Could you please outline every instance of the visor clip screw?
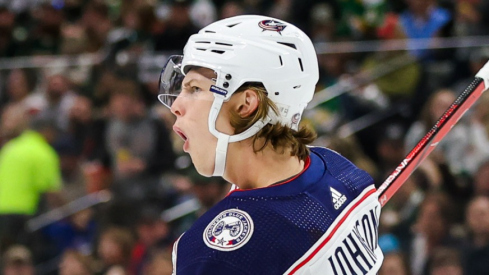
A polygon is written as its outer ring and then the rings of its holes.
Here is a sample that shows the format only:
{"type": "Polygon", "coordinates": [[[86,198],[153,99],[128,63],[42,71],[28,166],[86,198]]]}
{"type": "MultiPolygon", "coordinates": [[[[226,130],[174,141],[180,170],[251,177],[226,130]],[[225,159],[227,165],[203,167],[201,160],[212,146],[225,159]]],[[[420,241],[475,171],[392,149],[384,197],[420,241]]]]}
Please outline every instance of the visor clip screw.
{"type": "Polygon", "coordinates": [[[229,87],[229,83],[228,82],[224,82],[223,85],[224,88],[228,88],[229,87]]]}
{"type": "Polygon", "coordinates": [[[229,74],[228,74],[225,76],[226,80],[231,80],[232,78],[233,77],[229,74]]]}

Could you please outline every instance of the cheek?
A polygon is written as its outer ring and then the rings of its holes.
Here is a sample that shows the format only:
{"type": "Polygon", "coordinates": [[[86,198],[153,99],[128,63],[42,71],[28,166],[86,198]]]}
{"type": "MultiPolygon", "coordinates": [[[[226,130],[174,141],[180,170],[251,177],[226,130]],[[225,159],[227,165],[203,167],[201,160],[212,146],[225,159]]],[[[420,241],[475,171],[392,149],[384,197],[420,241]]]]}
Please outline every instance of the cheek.
{"type": "Polygon", "coordinates": [[[214,169],[215,157],[215,153],[217,145],[217,140],[207,129],[206,131],[210,137],[202,137],[200,141],[198,140],[191,145],[191,149],[190,154],[194,165],[199,174],[206,176],[212,176],[214,169]]]}
{"type": "Polygon", "coordinates": [[[230,123],[230,114],[231,110],[229,109],[228,104],[225,104],[222,108],[217,118],[216,123],[216,128],[218,131],[228,135],[232,135],[234,134],[234,130],[230,123]]]}
{"type": "Polygon", "coordinates": [[[234,133],[234,128],[230,125],[229,120],[222,119],[218,118],[216,124],[216,129],[220,132],[229,135],[233,135],[234,133]]]}
{"type": "MultiPolygon", "coordinates": [[[[185,109],[185,114],[183,118],[186,122],[190,141],[190,156],[195,167],[199,174],[206,176],[211,176],[214,170],[215,156],[215,152],[217,145],[217,138],[210,132],[208,124],[208,119],[212,103],[213,97],[210,93],[209,95],[202,95],[198,100],[194,101],[191,107],[185,109]]],[[[216,129],[229,135],[229,126],[226,126],[226,117],[221,115],[221,113],[225,113],[226,109],[221,111],[216,122],[216,129]]]]}
{"type": "Polygon", "coordinates": [[[212,135],[209,130],[208,125],[207,118],[207,114],[197,114],[193,116],[192,123],[188,123],[189,129],[189,150],[190,156],[195,167],[199,174],[206,176],[211,176],[213,172],[215,155],[215,151],[217,146],[217,138],[212,135]]]}
{"type": "MultiPolygon", "coordinates": [[[[191,101],[190,102],[185,110],[184,120],[187,120],[188,126],[192,134],[192,138],[197,139],[199,143],[202,142],[206,142],[216,139],[211,133],[209,129],[208,122],[209,116],[212,105],[213,95],[203,94],[197,98],[191,101]]],[[[221,116],[219,114],[218,118],[221,116]]],[[[216,123],[217,130],[218,128],[216,123]]]]}
{"type": "Polygon", "coordinates": [[[202,112],[195,110],[195,113],[189,114],[189,117],[192,117],[191,121],[188,126],[190,126],[190,130],[192,134],[193,135],[189,138],[196,139],[197,144],[198,143],[202,143],[210,141],[214,137],[209,130],[208,121],[209,112],[202,112]]]}

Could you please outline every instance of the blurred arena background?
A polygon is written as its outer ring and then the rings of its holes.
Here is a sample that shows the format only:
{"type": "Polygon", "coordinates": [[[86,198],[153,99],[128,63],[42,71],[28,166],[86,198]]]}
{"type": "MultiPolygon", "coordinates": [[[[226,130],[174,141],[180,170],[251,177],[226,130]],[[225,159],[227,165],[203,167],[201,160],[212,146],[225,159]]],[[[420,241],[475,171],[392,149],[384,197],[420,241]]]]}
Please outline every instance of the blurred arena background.
{"type": "MultiPolygon", "coordinates": [[[[220,178],[201,178],[193,169],[189,157],[182,152],[182,142],[171,130],[173,116],[157,101],[159,72],[170,54],[180,54],[189,36],[215,20],[241,14],[265,14],[294,23],[310,35],[317,49],[321,74],[315,98],[306,112],[304,122],[313,125],[319,134],[316,144],[336,150],[370,173],[379,185],[429,129],[489,58],[489,0],[477,0],[147,0],[0,0],[0,246],[2,275],[91,274],[171,274],[171,250],[173,242],[204,212],[226,194],[230,186],[220,178]]],[[[445,139],[384,208],[380,221],[380,243],[386,256],[380,275],[489,274],[489,96],[487,92],[452,130],[445,139]]]]}

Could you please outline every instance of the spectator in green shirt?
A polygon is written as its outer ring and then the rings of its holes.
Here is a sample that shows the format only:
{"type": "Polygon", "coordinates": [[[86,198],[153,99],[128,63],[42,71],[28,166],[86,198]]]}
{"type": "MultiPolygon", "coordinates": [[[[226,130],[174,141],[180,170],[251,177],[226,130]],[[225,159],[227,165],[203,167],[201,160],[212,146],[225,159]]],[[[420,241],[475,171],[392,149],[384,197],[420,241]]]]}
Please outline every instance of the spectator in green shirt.
{"type": "MultiPolygon", "coordinates": [[[[59,197],[57,192],[61,187],[61,179],[59,157],[50,144],[56,136],[56,129],[52,121],[37,117],[30,121],[30,126],[18,136],[8,141],[0,150],[0,246],[26,240],[22,237],[26,220],[37,213],[42,194],[46,194],[46,202],[52,206],[59,204],[59,197]]],[[[27,115],[23,114],[25,120],[27,115]]]]}

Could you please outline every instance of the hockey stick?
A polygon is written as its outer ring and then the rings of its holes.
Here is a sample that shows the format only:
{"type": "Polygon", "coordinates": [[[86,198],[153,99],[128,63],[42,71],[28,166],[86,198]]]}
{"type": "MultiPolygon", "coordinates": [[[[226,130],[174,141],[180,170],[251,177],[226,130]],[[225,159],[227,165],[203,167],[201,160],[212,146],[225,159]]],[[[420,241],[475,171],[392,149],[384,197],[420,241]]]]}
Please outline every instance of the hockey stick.
{"type": "Polygon", "coordinates": [[[485,90],[489,88],[489,62],[487,62],[481,70],[476,75],[473,81],[457,98],[431,129],[408,154],[401,163],[382,184],[378,189],[379,199],[380,204],[384,206],[425,158],[431,153],[443,138],[465,113],[481,96],[485,90]]]}

